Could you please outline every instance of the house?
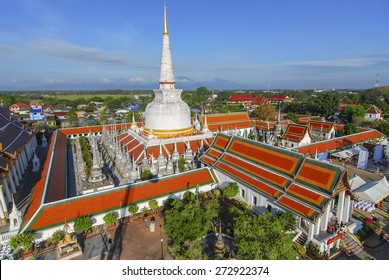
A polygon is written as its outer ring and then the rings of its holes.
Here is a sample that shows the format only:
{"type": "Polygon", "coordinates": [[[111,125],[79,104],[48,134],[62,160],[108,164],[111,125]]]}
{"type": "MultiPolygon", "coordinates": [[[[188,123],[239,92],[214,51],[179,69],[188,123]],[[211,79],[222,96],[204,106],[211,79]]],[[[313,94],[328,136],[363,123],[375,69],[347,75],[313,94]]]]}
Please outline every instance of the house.
{"type": "Polygon", "coordinates": [[[309,131],[314,140],[317,141],[327,140],[333,138],[335,138],[335,131],[336,133],[335,125],[334,123],[321,121],[309,121],[307,124],[308,128],[309,126],[309,131]]]}
{"type": "Polygon", "coordinates": [[[291,102],[291,98],[289,96],[279,95],[272,95],[267,98],[270,104],[275,105],[281,104],[283,103],[287,103],[291,102]]]}
{"type": "Polygon", "coordinates": [[[319,246],[321,252],[329,252],[332,247],[337,246],[329,240],[338,234],[326,234],[327,226],[332,223],[335,215],[338,221],[346,224],[351,231],[358,225],[350,220],[351,202],[350,188],[347,178],[347,169],[331,164],[308,158],[301,154],[281,148],[235,136],[230,136],[219,133],[214,139],[211,145],[199,160],[212,169],[222,185],[228,182],[236,182],[239,188],[239,199],[244,201],[257,213],[263,213],[268,211],[274,214],[280,211],[292,212],[297,218],[297,223],[300,228],[305,228],[308,241],[312,241],[319,246]]]}
{"type": "Polygon", "coordinates": [[[239,104],[245,106],[245,107],[250,106],[254,98],[252,94],[234,94],[230,96],[226,102],[228,104],[239,104]]]}
{"type": "Polygon", "coordinates": [[[29,113],[30,117],[30,120],[33,121],[45,121],[45,117],[42,111],[42,107],[39,108],[31,109],[29,113]]]}
{"type": "Polygon", "coordinates": [[[281,140],[282,146],[290,148],[299,146],[309,144],[312,142],[312,138],[309,132],[308,126],[297,124],[289,124],[286,129],[285,133],[281,136],[281,140]]]}
{"type": "Polygon", "coordinates": [[[29,112],[31,108],[28,104],[24,103],[15,103],[17,104],[12,104],[9,108],[9,109],[12,113],[25,114],[29,114],[29,112]]]}
{"type": "Polygon", "coordinates": [[[251,103],[252,108],[256,108],[261,105],[265,104],[269,104],[269,102],[267,98],[262,96],[258,96],[254,98],[253,99],[251,103]]]}
{"type": "Polygon", "coordinates": [[[377,106],[373,105],[368,108],[365,116],[365,120],[372,121],[378,120],[382,120],[383,119],[382,115],[383,111],[378,108],[377,106]]]}

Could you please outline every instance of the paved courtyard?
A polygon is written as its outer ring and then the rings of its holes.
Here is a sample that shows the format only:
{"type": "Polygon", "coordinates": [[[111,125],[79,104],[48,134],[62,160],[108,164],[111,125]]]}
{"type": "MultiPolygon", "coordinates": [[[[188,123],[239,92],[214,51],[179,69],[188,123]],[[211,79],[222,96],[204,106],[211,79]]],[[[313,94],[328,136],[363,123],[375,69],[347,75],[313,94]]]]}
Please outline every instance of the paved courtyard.
{"type": "Polygon", "coordinates": [[[144,221],[133,224],[124,224],[117,229],[115,233],[114,240],[108,259],[135,260],[145,260],[172,259],[167,250],[167,243],[168,239],[167,235],[163,233],[163,221],[158,215],[155,219],[155,231],[151,233],[149,228],[150,222],[149,218],[145,224],[144,221]]]}

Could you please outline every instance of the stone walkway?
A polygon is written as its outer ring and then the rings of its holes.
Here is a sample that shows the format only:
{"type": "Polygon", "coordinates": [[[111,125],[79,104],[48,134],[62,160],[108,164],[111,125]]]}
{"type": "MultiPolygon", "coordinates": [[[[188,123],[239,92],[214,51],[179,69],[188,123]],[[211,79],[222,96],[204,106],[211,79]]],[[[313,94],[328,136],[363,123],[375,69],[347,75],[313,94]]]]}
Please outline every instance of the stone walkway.
{"type": "Polygon", "coordinates": [[[162,259],[171,260],[172,258],[168,253],[167,249],[168,237],[163,231],[163,221],[158,215],[155,219],[155,232],[150,232],[149,226],[150,224],[150,219],[146,223],[146,228],[144,222],[140,222],[132,224],[123,224],[117,229],[114,238],[114,243],[107,259],[136,260],[157,260],[162,259]]]}

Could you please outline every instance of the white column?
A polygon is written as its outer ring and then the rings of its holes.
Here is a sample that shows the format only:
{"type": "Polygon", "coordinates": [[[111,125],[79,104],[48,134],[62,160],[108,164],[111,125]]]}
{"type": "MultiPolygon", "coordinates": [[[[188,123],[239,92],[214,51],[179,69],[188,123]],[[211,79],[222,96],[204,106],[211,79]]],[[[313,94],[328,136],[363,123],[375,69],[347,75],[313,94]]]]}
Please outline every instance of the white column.
{"type": "Polygon", "coordinates": [[[314,224],[310,222],[309,223],[309,228],[308,237],[308,241],[312,240],[313,239],[314,231],[314,224]]]}
{"type": "Polygon", "coordinates": [[[11,172],[8,172],[8,177],[7,175],[8,179],[9,183],[10,183],[10,187],[12,187],[10,189],[12,193],[16,193],[16,188],[11,172]]]}
{"type": "Polygon", "coordinates": [[[5,213],[3,209],[2,205],[0,205],[0,220],[1,218],[2,222],[5,222],[5,213]]]}
{"type": "Polygon", "coordinates": [[[343,212],[344,206],[345,194],[345,190],[344,190],[340,192],[338,198],[337,214],[337,218],[339,223],[343,221],[343,212]]]}
{"type": "Polygon", "coordinates": [[[25,150],[24,148],[21,153],[22,157],[22,160],[24,164],[24,168],[23,173],[24,175],[24,172],[27,168],[28,167],[28,163],[25,150]]]}
{"type": "Polygon", "coordinates": [[[8,212],[8,210],[7,203],[6,203],[3,191],[3,188],[5,187],[1,186],[0,189],[0,201],[2,205],[4,212],[8,212]]]}
{"type": "Polygon", "coordinates": [[[7,179],[8,178],[4,178],[3,181],[3,187],[5,191],[8,203],[9,202],[13,201],[12,200],[8,184],[7,179]]]}
{"type": "Polygon", "coordinates": [[[33,148],[34,150],[37,146],[37,143],[36,136],[35,134],[32,139],[33,141],[33,148]]]}
{"type": "Polygon", "coordinates": [[[319,235],[320,231],[320,227],[322,218],[321,216],[317,221],[315,225],[314,226],[314,235],[319,235]]]}
{"type": "Polygon", "coordinates": [[[329,219],[329,215],[331,210],[331,203],[332,205],[331,201],[327,206],[324,213],[322,217],[321,229],[322,231],[326,231],[328,226],[329,219]]]}
{"type": "MultiPolygon", "coordinates": [[[[12,178],[13,183],[14,181],[14,187],[17,188],[15,187],[19,186],[19,178],[16,170],[18,169],[16,168],[18,165],[17,166],[17,162],[16,160],[16,165],[15,167],[15,163],[12,167],[12,169],[11,169],[14,176],[13,177],[11,176],[12,178]]],[[[13,193],[17,192],[16,191],[16,190],[14,191],[13,189],[13,193]]],[[[11,175],[10,172],[9,174],[11,175]]]]}
{"type": "Polygon", "coordinates": [[[21,166],[21,162],[20,155],[19,155],[16,160],[14,166],[16,171],[14,172],[17,173],[17,178],[18,180],[17,185],[19,185],[19,182],[22,178],[21,166]]]}
{"type": "Polygon", "coordinates": [[[297,218],[297,228],[300,228],[301,224],[301,218],[299,215],[297,218]]]}
{"type": "Polygon", "coordinates": [[[349,221],[349,216],[351,204],[351,197],[348,195],[345,199],[343,214],[343,222],[346,223],[349,221]]]}
{"type": "Polygon", "coordinates": [[[28,158],[27,156],[27,158],[28,162],[31,158],[33,153],[32,149],[32,145],[31,141],[33,140],[30,140],[26,146],[26,150],[28,158]]]}

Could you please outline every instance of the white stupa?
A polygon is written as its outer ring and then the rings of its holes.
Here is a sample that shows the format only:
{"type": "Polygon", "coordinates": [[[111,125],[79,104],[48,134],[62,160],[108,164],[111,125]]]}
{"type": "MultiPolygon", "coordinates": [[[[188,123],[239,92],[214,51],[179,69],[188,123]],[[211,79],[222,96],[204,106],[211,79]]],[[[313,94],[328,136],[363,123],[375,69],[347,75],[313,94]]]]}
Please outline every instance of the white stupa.
{"type": "Polygon", "coordinates": [[[145,120],[144,133],[148,135],[152,134],[152,137],[163,138],[189,135],[193,133],[193,128],[191,124],[190,109],[189,107],[181,98],[182,89],[176,89],[171,52],[166,15],[166,4],[164,10],[164,19],[163,34],[162,53],[161,66],[159,84],[159,89],[154,90],[155,95],[155,99],[147,105],[145,112],[145,120]]]}

